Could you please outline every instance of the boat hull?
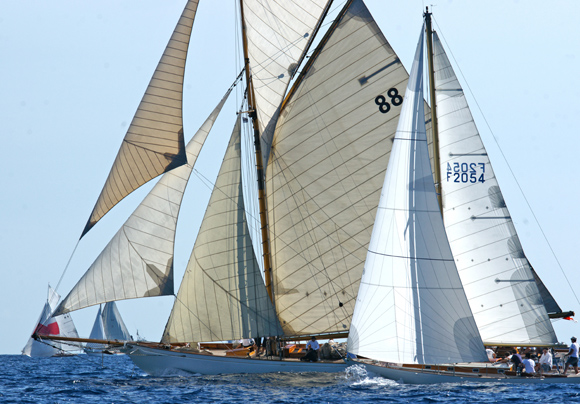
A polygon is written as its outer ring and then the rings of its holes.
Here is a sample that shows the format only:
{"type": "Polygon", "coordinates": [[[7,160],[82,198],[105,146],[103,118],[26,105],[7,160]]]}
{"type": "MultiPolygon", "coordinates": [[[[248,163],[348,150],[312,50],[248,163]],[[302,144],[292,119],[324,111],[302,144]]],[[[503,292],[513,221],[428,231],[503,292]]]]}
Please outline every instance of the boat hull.
{"type": "Polygon", "coordinates": [[[309,362],[257,359],[218,356],[172,351],[140,346],[128,346],[125,351],[136,365],[149,375],[156,376],[172,376],[190,374],[214,375],[221,374],[256,374],[278,372],[323,372],[327,373],[340,372],[346,369],[351,363],[309,362]]]}
{"type": "Polygon", "coordinates": [[[415,369],[408,369],[388,367],[374,365],[362,362],[357,362],[365,367],[367,371],[392,380],[408,384],[427,384],[450,383],[501,383],[524,384],[550,384],[555,383],[576,384],[580,384],[580,375],[570,375],[567,377],[529,377],[501,375],[501,374],[491,376],[487,375],[472,375],[466,374],[460,375],[448,373],[442,373],[422,371],[415,369]]]}

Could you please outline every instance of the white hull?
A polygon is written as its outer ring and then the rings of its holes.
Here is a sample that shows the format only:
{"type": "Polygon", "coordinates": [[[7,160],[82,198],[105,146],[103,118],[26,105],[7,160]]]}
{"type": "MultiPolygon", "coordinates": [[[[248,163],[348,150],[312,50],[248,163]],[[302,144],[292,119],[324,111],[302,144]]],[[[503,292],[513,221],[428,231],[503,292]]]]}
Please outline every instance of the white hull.
{"type": "Polygon", "coordinates": [[[496,376],[478,375],[444,373],[440,373],[427,371],[420,371],[413,369],[407,369],[379,366],[361,362],[356,362],[366,367],[367,371],[386,378],[399,382],[411,384],[426,384],[449,383],[502,383],[525,384],[551,384],[553,383],[580,384],[580,375],[570,375],[567,377],[536,377],[508,376],[500,374],[496,376]]]}
{"type": "Polygon", "coordinates": [[[277,360],[255,359],[207,355],[201,354],[178,352],[140,346],[128,346],[126,352],[137,366],[150,375],[155,376],[171,376],[189,374],[202,374],[207,375],[249,373],[256,374],[278,372],[340,372],[353,363],[303,362],[289,360],[283,361],[277,360]]]}

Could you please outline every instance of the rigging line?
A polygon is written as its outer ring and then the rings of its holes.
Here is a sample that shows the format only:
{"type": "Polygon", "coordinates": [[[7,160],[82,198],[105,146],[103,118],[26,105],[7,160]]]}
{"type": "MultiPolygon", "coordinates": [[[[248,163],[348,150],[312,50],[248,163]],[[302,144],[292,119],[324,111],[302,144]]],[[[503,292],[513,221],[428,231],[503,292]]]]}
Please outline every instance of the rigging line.
{"type": "Polygon", "coordinates": [[[76,244],[70,256],[59,280],[54,290],[56,292],[57,292],[59,287],[70,264],[73,257],[80,242],[80,239],[79,239],[76,244]]]}
{"type": "Polygon", "coordinates": [[[478,109],[500,152],[510,172],[534,219],[557,264],[560,270],[567,282],[578,304],[580,304],[580,301],[565,272],[557,256],[542,227],[523,190],[513,171],[511,166],[500,145],[478,102],[458,64],[439,26],[435,20],[439,32],[440,32],[447,49],[448,49],[470,93],[471,94],[478,109]]]}

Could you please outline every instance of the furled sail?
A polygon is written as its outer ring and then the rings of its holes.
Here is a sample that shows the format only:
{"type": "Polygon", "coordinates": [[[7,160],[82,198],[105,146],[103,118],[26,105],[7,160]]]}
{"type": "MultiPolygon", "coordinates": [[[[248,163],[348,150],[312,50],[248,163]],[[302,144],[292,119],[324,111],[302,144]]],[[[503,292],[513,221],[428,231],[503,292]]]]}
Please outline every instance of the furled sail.
{"type": "Polygon", "coordinates": [[[199,0],[189,0],[147,88],[124,139],[107,180],[81,236],[85,235],[109,210],[129,194],[148,181],[163,173],[187,163],[183,131],[182,112],[182,100],[183,82],[188,45],[199,0]]]}
{"type": "Polygon", "coordinates": [[[355,0],[346,5],[303,70],[279,118],[266,175],[266,185],[275,300],[277,312],[286,335],[298,335],[348,331],[391,147],[408,78],[408,74],[375,22],[362,0],[355,0]]]}
{"type": "Polygon", "coordinates": [[[106,302],[133,298],[169,295],[174,294],[173,275],[173,264],[174,244],[177,219],[183,195],[193,167],[210,130],[230,93],[230,88],[223,98],[188,144],[186,150],[189,163],[165,174],[153,188],[97,258],[88,270],[58,307],[57,314],[63,313],[106,302]]]}
{"type": "Polygon", "coordinates": [[[518,236],[479,134],[466,101],[465,96],[436,33],[434,33],[435,88],[439,119],[440,161],[445,225],[455,260],[483,340],[487,344],[550,344],[558,341],[549,319],[531,267],[522,249],[518,236]]]}
{"type": "Polygon", "coordinates": [[[264,166],[267,165],[273,133],[281,104],[286,92],[291,77],[298,67],[297,63],[313,36],[313,32],[322,15],[329,0],[286,0],[282,2],[278,0],[243,0],[244,21],[248,42],[248,53],[254,90],[256,98],[256,110],[260,127],[262,150],[264,166]]]}
{"type": "Polygon", "coordinates": [[[260,336],[280,335],[281,331],[274,310],[267,293],[253,248],[247,223],[242,192],[241,169],[240,121],[238,117],[200,229],[181,285],[162,339],[165,343],[182,342],[219,341],[260,336]]]}
{"type": "MultiPolygon", "coordinates": [[[[70,315],[52,316],[51,314],[56,306],[60,297],[56,291],[49,286],[48,293],[48,298],[33,333],[40,335],[60,336],[78,338],[78,333],[70,315]]],[[[64,351],[79,351],[78,347],[54,341],[47,343],[40,342],[30,338],[22,351],[23,354],[33,357],[48,357],[56,355],[64,351]]]]}
{"type": "Polygon", "coordinates": [[[423,30],[422,30],[413,65],[384,182],[348,339],[348,352],[386,362],[432,364],[480,361],[486,360],[485,350],[461,283],[447,239],[435,190],[428,152],[423,106],[423,30]]]}

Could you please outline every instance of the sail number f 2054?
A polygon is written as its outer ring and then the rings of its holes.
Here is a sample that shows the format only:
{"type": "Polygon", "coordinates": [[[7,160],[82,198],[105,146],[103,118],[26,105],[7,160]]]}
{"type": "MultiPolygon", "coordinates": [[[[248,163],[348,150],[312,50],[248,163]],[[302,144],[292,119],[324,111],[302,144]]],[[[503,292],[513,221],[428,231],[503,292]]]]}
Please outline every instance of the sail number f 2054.
{"type": "Polygon", "coordinates": [[[474,183],[478,182],[485,183],[485,163],[458,163],[460,162],[450,163],[448,161],[446,170],[447,178],[447,182],[464,183],[474,183]]]}
{"type": "MultiPolygon", "coordinates": [[[[379,107],[379,111],[382,113],[388,113],[391,108],[391,104],[387,100],[385,96],[380,95],[375,98],[375,102],[379,107]]],[[[397,88],[391,88],[386,92],[391,101],[392,105],[397,106],[401,105],[403,101],[403,97],[399,94],[397,88]]]]}

